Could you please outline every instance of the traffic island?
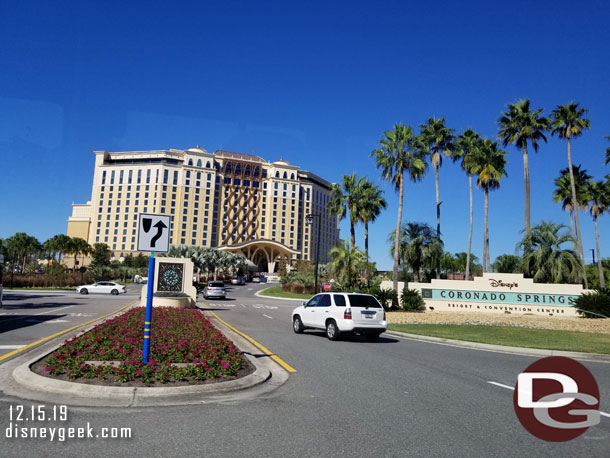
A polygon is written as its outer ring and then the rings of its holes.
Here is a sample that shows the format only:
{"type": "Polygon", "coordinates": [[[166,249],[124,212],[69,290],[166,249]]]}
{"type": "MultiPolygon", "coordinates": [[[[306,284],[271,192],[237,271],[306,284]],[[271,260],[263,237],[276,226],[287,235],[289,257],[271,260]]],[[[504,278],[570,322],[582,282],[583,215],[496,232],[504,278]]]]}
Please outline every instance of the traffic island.
{"type": "Polygon", "coordinates": [[[135,308],[84,333],[18,365],[12,371],[12,383],[3,391],[7,394],[30,399],[72,405],[125,407],[155,405],[174,405],[243,399],[265,393],[284,383],[289,376],[271,361],[259,357],[258,350],[237,334],[227,337],[211,325],[199,310],[164,308],[155,308],[153,318],[153,341],[151,345],[151,358],[148,364],[142,364],[142,335],[143,309],[135,308]]]}

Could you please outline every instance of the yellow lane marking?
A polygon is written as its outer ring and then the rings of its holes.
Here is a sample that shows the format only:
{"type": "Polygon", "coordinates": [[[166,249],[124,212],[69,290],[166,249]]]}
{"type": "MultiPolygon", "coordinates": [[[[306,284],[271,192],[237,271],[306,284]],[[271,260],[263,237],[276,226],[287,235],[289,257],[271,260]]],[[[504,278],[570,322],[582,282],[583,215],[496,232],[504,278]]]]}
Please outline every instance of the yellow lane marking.
{"type": "Polygon", "coordinates": [[[63,334],[92,323],[96,321],[101,320],[119,312],[123,310],[137,302],[137,299],[128,304],[106,315],[90,320],[86,322],[54,334],[34,342],[14,351],[1,356],[0,357],[0,361],[6,359],[23,351],[33,347],[63,334]]]}
{"type": "Polygon", "coordinates": [[[205,310],[210,313],[214,315],[219,321],[246,339],[257,347],[267,355],[271,357],[272,359],[286,370],[292,373],[296,372],[296,369],[295,369],[284,361],[274,354],[268,349],[247,335],[230,325],[219,317],[216,313],[209,309],[206,304],[204,304],[205,310]]]}

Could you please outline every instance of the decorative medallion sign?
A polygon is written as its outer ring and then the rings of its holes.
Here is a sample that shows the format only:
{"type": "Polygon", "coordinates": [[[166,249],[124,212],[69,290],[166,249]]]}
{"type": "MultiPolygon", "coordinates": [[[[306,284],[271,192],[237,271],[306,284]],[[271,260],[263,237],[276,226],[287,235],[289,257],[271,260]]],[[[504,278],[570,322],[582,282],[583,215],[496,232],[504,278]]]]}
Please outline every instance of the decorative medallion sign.
{"type": "Polygon", "coordinates": [[[158,267],[159,269],[157,287],[157,291],[183,292],[184,264],[180,264],[163,262],[159,262],[158,267]]]}

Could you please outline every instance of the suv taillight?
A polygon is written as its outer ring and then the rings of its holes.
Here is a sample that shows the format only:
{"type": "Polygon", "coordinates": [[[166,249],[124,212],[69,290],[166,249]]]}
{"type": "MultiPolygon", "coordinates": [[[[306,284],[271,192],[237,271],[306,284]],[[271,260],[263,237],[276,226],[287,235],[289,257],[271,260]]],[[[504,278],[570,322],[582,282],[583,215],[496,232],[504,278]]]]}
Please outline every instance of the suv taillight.
{"type": "Polygon", "coordinates": [[[349,320],[347,319],[351,320],[352,318],[352,314],[351,309],[346,309],[344,313],[344,319],[349,320]]]}

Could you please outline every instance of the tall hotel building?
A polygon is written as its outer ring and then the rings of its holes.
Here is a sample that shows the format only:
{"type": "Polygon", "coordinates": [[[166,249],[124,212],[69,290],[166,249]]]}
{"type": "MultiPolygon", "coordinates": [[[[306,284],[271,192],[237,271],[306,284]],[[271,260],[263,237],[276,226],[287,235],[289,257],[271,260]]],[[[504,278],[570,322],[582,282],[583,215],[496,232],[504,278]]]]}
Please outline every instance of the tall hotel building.
{"type": "Polygon", "coordinates": [[[270,163],[257,156],[219,150],[212,154],[197,146],[187,150],[173,150],[115,152],[95,151],[95,165],[91,200],[84,204],[73,204],[73,213],[68,222],[68,236],[85,238],[89,244],[107,243],[116,259],[136,254],[138,213],[166,214],[171,216],[170,244],[207,247],[243,253],[260,271],[273,272],[278,260],[315,260],[317,245],[319,241],[319,262],[329,262],[329,250],[339,242],[339,233],[336,217],[328,211],[331,183],[283,160],[270,163]],[[308,224],[306,215],[314,215],[312,224],[308,224]]]}

